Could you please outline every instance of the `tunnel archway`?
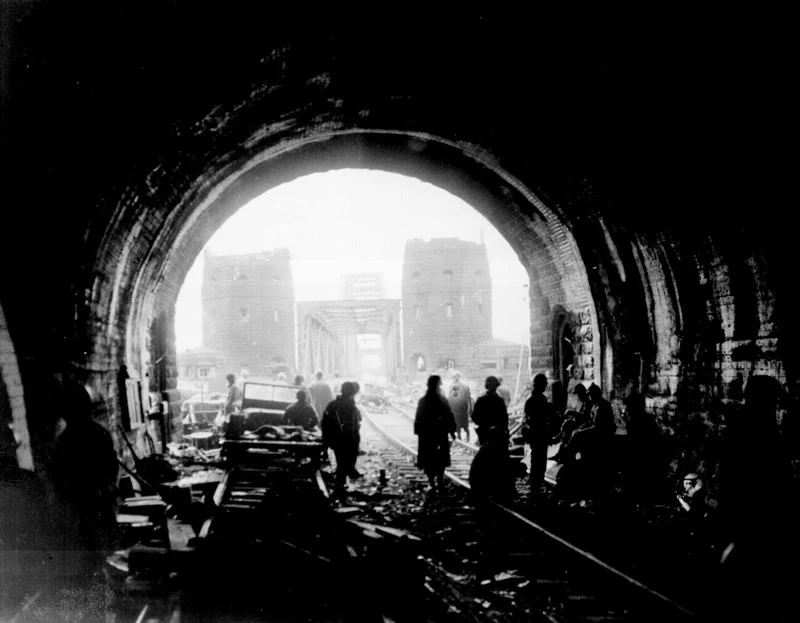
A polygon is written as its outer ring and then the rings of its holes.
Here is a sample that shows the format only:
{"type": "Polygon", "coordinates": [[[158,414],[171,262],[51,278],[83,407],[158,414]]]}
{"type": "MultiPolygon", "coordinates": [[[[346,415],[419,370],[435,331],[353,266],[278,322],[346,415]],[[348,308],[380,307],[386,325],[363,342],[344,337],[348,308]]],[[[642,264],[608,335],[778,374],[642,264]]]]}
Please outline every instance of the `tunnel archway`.
{"type": "MultiPolygon", "coordinates": [[[[165,353],[163,336],[170,333],[175,301],[185,275],[209,238],[233,213],[249,201],[277,185],[308,174],[342,168],[370,168],[420,178],[461,198],[489,219],[514,249],[535,287],[531,289],[546,300],[531,300],[531,357],[533,370],[552,369],[551,321],[542,311],[559,305],[571,309],[592,329],[585,333],[596,340],[599,327],[585,268],[574,240],[559,216],[536,198],[532,192],[488,156],[471,145],[461,145],[434,136],[397,132],[324,132],[317,136],[261,151],[231,171],[223,167],[196,180],[181,194],[185,199],[167,213],[158,207],[121,205],[117,210],[116,227],[106,232],[94,274],[101,274],[110,257],[115,276],[97,302],[107,306],[108,330],[106,337],[120,345],[126,364],[149,381],[151,392],[171,390],[169,379],[175,366],[174,339],[171,351],[165,353]],[[131,270],[131,257],[141,258],[139,271],[131,270]],[[151,236],[143,236],[145,223],[147,227],[151,236]]],[[[584,366],[587,379],[599,378],[600,370],[584,366]]]]}
{"type": "Polygon", "coordinates": [[[89,376],[98,392],[98,420],[119,410],[114,388],[120,363],[128,363],[149,389],[169,389],[175,364],[170,346],[174,302],[184,270],[212,230],[252,194],[307,173],[343,167],[369,167],[413,175],[460,195],[500,225],[531,272],[531,372],[553,369],[553,311],[560,302],[582,322],[572,333],[592,336],[579,350],[613,402],[636,386],[646,394],[648,407],[667,428],[688,411],[700,417],[714,399],[741,400],[741,380],[754,373],[774,375],[797,395],[800,388],[794,354],[792,228],[776,228],[769,209],[785,204],[771,159],[770,113],[765,95],[782,83],[780,64],[753,40],[730,47],[725,63],[703,35],[702,43],[617,59],[595,43],[554,36],[552,46],[530,36],[530,21],[478,10],[426,21],[427,36],[408,38],[420,28],[417,15],[365,32],[337,8],[319,21],[319,32],[309,33],[309,13],[291,34],[270,7],[206,13],[171,7],[157,15],[149,8],[106,11],[107,28],[69,8],[25,8],[7,22],[17,49],[2,75],[9,78],[5,171],[5,225],[18,241],[1,250],[8,269],[0,293],[18,359],[32,438],[36,441],[41,380],[64,369],[89,376]],[[756,218],[732,219],[732,207],[743,207],[756,218]],[[577,271],[568,258],[581,259],[577,271]]]}

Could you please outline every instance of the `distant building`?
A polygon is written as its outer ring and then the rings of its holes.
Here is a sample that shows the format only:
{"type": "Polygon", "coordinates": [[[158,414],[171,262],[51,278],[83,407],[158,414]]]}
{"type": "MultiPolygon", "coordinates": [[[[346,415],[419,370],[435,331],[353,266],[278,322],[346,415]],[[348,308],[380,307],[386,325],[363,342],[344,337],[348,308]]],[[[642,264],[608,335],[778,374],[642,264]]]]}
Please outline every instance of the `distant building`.
{"type": "Polygon", "coordinates": [[[480,368],[481,377],[493,376],[502,377],[505,383],[513,392],[519,373],[520,379],[520,388],[524,386],[531,381],[529,363],[529,347],[505,340],[499,339],[490,339],[477,344],[477,350],[480,368]]]}
{"type": "Polygon", "coordinates": [[[346,274],[343,279],[341,296],[342,300],[367,300],[384,299],[386,296],[384,277],[383,273],[358,273],[354,274],[346,274]]]}
{"type": "Polygon", "coordinates": [[[456,369],[473,377],[480,374],[478,344],[492,338],[492,287],[485,244],[464,241],[453,238],[440,238],[427,241],[417,239],[406,241],[403,265],[402,290],[404,355],[408,378],[412,380],[422,380],[437,371],[456,369]]]}
{"type": "Polygon", "coordinates": [[[203,347],[199,347],[180,351],[177,356],[179,389],[192,390],[200,390],[200,383],[204,384],[205,389],[215,391],[226,386],[225,377],[227,373],[222,367],[226,358],[221,352],[203,347]]]}
{"type": "Polygon", "coordinates": [[[289,249],[279,249],[275,251],[244,255],[216,256],[206,251],[202,286],[203,336],[204,347],[223,353],[223,379],[227,373],[239,374],[244,367],[252,376],[272,376],[275,371],[295,367],[295,302],[289,249]]]}

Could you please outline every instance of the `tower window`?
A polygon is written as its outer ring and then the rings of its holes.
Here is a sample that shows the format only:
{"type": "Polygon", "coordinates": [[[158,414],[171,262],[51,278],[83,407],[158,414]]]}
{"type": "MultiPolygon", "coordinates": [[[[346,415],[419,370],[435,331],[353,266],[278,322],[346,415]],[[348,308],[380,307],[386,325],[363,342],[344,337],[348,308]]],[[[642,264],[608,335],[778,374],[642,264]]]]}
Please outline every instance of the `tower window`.
{"type": "Polygon", "coordinates": [[[453,271],[450,269],[445,269],[447,270],[443,271],[443,274],[447,276],[453,276],[453,271]]]}
{"type": "Polygon", "coordinates": [[[247,309],[245,308],[240,308],[240,316],[242,321],[245,322],[249,321],[249,313],[247,309]]]}
{"type": "Polygon", "coordinates": [[[412,277],[415,279],[419,279],[420,277],[420,273],[419,271],[415,271],[412,273],[412,277]]]}
{"type": "Polygon", "coordinates": [[[273,310],[273,321],[277,323],[278,322],[280,321],[280,315],[278,310],[273,310]]]}
{"type": "Polygon", "coordinates": [[[448,317],[452,317],[453,315],[453,308],[452,304],[447,304],[446,307],[446,316],[448,317]]]}
{"type": "Polygon", "coordinates": [[[481,270],[476,270],[475,269],[474,274],[476,277],[481,276],[482,272],[481,270]]]}
{"type": "Polygon", "coordinates": [[[483,308],[482,303],[479,303],[478,306],[478,312],[481,317],[483,314],[483,308]]]}

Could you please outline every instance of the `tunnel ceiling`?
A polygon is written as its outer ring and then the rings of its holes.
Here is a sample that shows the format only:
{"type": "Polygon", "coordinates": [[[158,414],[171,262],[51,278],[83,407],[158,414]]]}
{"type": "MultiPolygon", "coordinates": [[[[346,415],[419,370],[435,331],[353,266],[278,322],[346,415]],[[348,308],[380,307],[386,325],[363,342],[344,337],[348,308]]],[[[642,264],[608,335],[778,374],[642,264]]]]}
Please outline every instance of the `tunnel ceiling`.
{"type": "MultiPolygon", "coordinates": [[[[552,212],[574,237],[603,321],[604,339],[654,360],[675,336],[708,334],[706,321],[719,328],[719,342],[755,332],[781,315],[769,306],[783,294],[786,245],[773,243],[787,228],[772,233],[757,217],[779,203],[773,180],[781,172],[770,157],[779,123],[768,102],[781,96],[779,52],[758,38],[698,32],[642,33],[634,40],[568,23],[553,29],[536,16],[467,8],[446,16],[401,14],[373,17],[340,11],[289,16],[250,6],[204,12],[186,1],[149,9],[141,6],[85,8],[45,2],[3,5],[2,106],[4,227],[14,239],[3,247],[2,304],[20,352],[30,360],[77,359],[97,346],[81,332],[108,320],[92,315],[128,303],[127,292],[113,294],[113,283],[127,278],[152,291],[163,279],[163,256],[176,250],[108,244],[120,231],[173,245],[201,213],[193,211],[260,154],[302,144],[328,133],[359,132],[373,137],[387,131],[403,137],[402,162],[415,146],[406,138],[417,134],[447,143],[510,176],[552,212]],[[757,322],[733,321],[725,315],[725,288],[747,289],[757,274],[766,279],[748,305],[757,322]]],[[[443,188],[457,166],[442,155],[443,188]]],[[[425,175],[434,175],[438,154],[429,147],[425,175]]],[[[514,204],[498,184],[489,191],[514,204]]],[[[308,171],[325,169],[318,158],[308,171]]],[[[380,158],[392,152],[384,143],[380,158]]]]}

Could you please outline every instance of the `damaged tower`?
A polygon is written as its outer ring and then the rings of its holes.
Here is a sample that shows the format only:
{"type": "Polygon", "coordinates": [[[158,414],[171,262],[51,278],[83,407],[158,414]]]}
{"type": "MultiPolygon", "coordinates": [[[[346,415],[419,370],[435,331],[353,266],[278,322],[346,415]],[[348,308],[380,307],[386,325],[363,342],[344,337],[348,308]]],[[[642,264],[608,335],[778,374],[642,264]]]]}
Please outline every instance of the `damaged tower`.
{"type": "Polygon", "coordinates": [[[270,376],[277,370],[295,365],[295,333],[294,310],[295,305],[290,252],[284,248],[269,252],[243,255],[217,256],[205,251],[202,291],[203,333],[204,346],[224,354],[223,374],[231,373],[238,374],[244,366],[252,376],[270,376]]]}
{"type": "Polygon", "coordinates": [[[478,344],[492,338],[492,317],[491,280],[485,244],[464,241],[453,238],[440,238],[427,241],[415,239],[406,242],[403,265],[402,292],[404,350],[409,379],[423,380],[438,370],[457,369],[471,376],[477,375],[480,370],[478,344]]]}

